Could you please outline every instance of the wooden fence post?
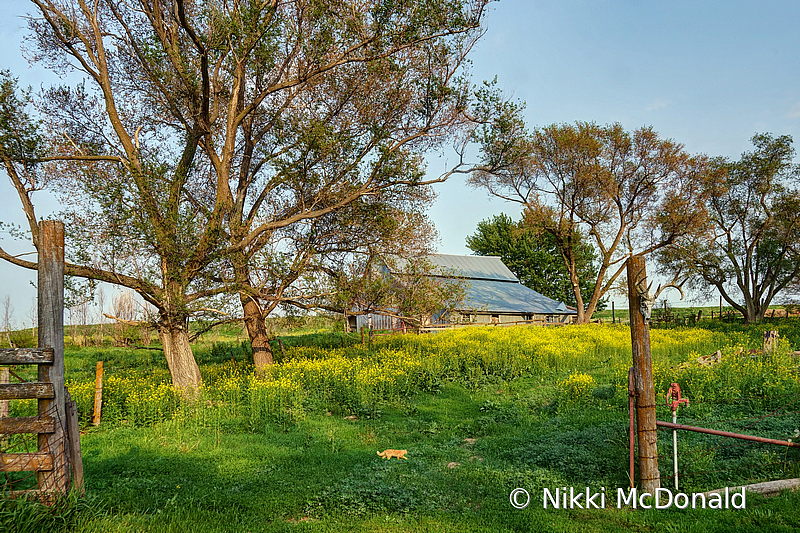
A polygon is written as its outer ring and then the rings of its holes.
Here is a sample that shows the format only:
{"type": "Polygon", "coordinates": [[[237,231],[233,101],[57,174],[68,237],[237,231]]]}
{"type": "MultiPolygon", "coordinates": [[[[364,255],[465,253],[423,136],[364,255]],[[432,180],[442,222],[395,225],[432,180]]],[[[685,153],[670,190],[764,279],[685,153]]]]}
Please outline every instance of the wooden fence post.
{"type": "Polygon", "coordinates": [[[102,402],[103,374],[103,361],[98,361],[96,367],[96,375],[95,392],[93,416],[93,425],[98,426],[101,420],[102,402]]]}
{"type": "Polygon", "coordinates": [[[778,331],[765,331],[763,334],[763,353],[770,353],[774,352],[779,336],[778,331]]]}
{"type": "Polygon", "coordinates": [[[636,394],[634,368],[629,366],[628,381],[629,409],[629,480],[630,488],[635,488],[635,470],[634,466],[635,456],[635,410],[636,394]]]}
{"type": "Polygon", "coordinates": [[[38,364],[38,382],[52,382],[55,398],[39,401],[38,416],[52,416],[56,421],[53,434],[39,434],[38,447],[40,452],[52,452],[54,460],[52,472],[40,471],[36,473],[40,490],[66,492],[69,485],[69,472],[66,457],[66,436],[65,432],[66,416],[64,373],[64,336],[63,323],[64,301],[64,225],[61,221],[46,220],[39,222],[38,249],[38,347],[52,347],[54,354],[53,364],[38,364]]]}
{"type": "Polygon", "coordinates": [[[627,270],[632,352],[637,404],[636,415],[637,436],[639,444],[639,468],[642,492],[654,494],[656,489],[660,487],[660,476],[658,468],[657,435],[654,382],[653,383],[649,327],[642,310],[643,298],[648,296],[647,280],[644,256],[631,256],[627,261],[627,270]]]}

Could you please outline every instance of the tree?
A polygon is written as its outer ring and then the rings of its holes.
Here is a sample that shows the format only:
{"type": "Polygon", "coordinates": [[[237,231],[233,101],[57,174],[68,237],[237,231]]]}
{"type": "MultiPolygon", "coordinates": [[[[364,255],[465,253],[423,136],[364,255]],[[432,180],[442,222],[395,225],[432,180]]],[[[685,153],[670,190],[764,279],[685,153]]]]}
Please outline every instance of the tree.
{"type": "MultiPolygon", "coordinates": [[[[81,0],[32,0],[38,14],[30,19],[33,58],[57,70],[78,71],[86,79],[80,86],[51,88],[39,99],[46,136],[41,136],[24,108],[25,100],[6,95],[11,122],[32,128],[10,127],[3,160],[29,217],[33,244],[37,242],[31,193],[44,185],[63,196],[71,252],[67,274],[127,286],[158,310],[155,321],[174,384],[188,390],[199,386],[201,378],[189,344],[188,319],[220,312],[218,298],[238,293],[259,366],[271,362],[264,320],[319,255],[318,228],[331,224],[339,211],[362,199],[389,200],[463,170],[460,164],[438,177],[425,180],[420,153],[454,139],[467,125],[467,79],[459,76],[466,55],[479,35],[487,0],[322,3],[315,0],[273,1],[253,0],[140,0],[126,3],[99,0],[90,6],[81,0]]],[[[36,265],[3,253],[1,257],[26,268],[36,265]]]]}
{"type": "Polygon", "coordinates": [[[2,298],[2,325],[8,343],[10,348],[14,348],[16,347],[11,337],[12,323],[13,311],[13,307],[10,296],[7,295],[2,298]]]}
{"type": "Polygon", "coordinates": [[[680,238],[660,253],[660,261],[671,272],[679,272],[689,278],[696,287],[715,288],[726,302],[742,314],[747,322],[760,322],[774,297],[797,282],[800,271],[800,191],[798,187],[800,168],[792,163],[794,152],[791,136],[774,137],[770,134],[757,134],[752,139],[754,150],[743,154],[738,161],[720,158],[713,161],[713,171],[706,176],[703,186],[708,199],[702,235],[698,238],[680,238]]]}
{"type": "Polygon", "coordinates": [[[552,236],[568,271],[578,310],[577,322],[588,322],[601,300],[624,270],[626,258],[632,254],[650,254],[695,231],[699,224],[704,198],[698,189],[698,179],[707,169],[706,157],[690,157],[677,142],[660,138],[652,128],[644,127],[628,133],[618,124],[599,126],[593,123],[557,124],[538,129],[529,134],[519,116],[522,107],[511,106],[487,91],[483,99],[485,109],[501,108],[500,120],[489,121],[477,134],[482,145],[484,163],[487,169],[469,177],[471,184],[505,200],[521,203],[526,208],[526,223],[552,236]],[[599,266],[590,291],[584,292],[581,286],[579,251],[583,234],[592,243],[599,255],[599,266]]]}
{"type": "MultiPolygon", "coordinates": [[[[574,307],[576,302],[569,274],[552,234],[538,231],[526,225],[525,219],[515,223],[505,213],[479,223],[474,235],[467,237],[467,246],[478,255],[487,256],[499,256],[508,267],[520,280],[522,284],[545,295],[574,307]]],[[[594,264],[597,258],[591,246],[580,242],[580,237],[576,235],[577,247],[577,268],[582,292],[589,292],[593,287],[593,282],[597,274],[594,264]]]]}

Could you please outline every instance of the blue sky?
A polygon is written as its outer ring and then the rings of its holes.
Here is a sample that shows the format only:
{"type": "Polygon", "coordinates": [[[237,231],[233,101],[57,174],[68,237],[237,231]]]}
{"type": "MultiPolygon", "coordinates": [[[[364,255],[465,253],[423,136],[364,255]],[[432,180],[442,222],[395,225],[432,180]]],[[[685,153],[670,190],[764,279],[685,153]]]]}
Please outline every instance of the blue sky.
{"type": "MultiPolygon", "coordinates": [[[[708,2],[548,1],[500,0],[489,14],[486,35],[473,54],[475,79],[498,77],[498,82],[509,94],[527,103],[526,115],[529,126],[584,120],[605,124],[618,121],[628,130],[651,124],[661,135],[683,143],[688,151],[736,158],[750,147],[749,140],[757,131],[791,135],[800,143],[800,36],[796,23],[800,14],[800,2],[708,2]]],[[[518,219],[519,206],[491,200],[481,191],[467,189],[462,181],[452,181],[439,189],[440,198],[431,213],[442,238],[442,253],[468,253],[464,243],[479,221],[503,211],[518,219]]]]}
{"type": "MultiPolygon", "coordinates": [[[[502,0],[491,5],[484,37],[472,53],[474,81],[496,78],[507,94],[527,103],[526,116],[529,126],[584,120],[605,124],[618,121],[628,130],[651,124],[661,135],[683,143],[689,152],[736,157],[749,148],[749,140],[755,132],[790,134],[800,143],[800,32],[796,29],[800,14],[800,2],[686,1],[661,2],[552,0],[548,1],[502,0]]],[[[520,207],[491,199],[482,191],[468,188],[460,177],[437,187],[439,198],[429,212],[440,234],[439,252],[456,254],[469,253],[464,240],[474,232],[477,222],[504,211],[517,219],[520,207]]],[[[36,87],[53,79],[40,70],[29,68],[18,49],[25,29],[21,15],[30,10],[25,0],[4,0],[0,5],[0,36],[5,49],[0,65],[18,75],[22,84],[36,87]]],[[[0,298],[9,293],[14,299],[18,323],[23,321],[35,292],[28,282],[32,275],[4,264],[0,266],[0,298]]],[[[0,181],[0,205],[3,220],[21,220],[21,212],[7,179],[0,181]]],[[[429,169],[432,174],[444,169],[445,161],[431,157],[429,169]]]]}

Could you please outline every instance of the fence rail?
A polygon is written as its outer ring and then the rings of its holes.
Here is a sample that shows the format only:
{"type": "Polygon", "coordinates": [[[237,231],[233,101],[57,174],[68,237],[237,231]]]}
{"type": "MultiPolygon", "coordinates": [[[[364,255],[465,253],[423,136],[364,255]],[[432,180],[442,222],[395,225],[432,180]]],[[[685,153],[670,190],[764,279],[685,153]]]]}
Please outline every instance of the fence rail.
{"type": "Polygon", "coordinates": [[[15,349],[0,349],[0,365],[14,365],[37,364],[53,364],[54,360],[54,350],[51,348],[17,348],[15,349]]]}

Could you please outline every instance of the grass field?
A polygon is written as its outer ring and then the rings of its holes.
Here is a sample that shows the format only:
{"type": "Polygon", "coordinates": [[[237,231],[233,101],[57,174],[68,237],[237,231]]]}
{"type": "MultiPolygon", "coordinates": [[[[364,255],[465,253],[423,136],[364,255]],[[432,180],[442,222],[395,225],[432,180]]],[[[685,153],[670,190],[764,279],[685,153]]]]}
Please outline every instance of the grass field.
{"type": "MultiPolygon", "coordinates": [[[[611,496],[605,509],[542,509],[543,488],[572,487],[612,493],[627,485],[627,368],[630,363],[630,334],[626,326],[596,325],[559,328],[475,328],[424,336],[386,336],[365,347],[355,337],[329,331],[284,336],[285,354],[276,349],[277,363],[265,380],[254,377],[247,347],[221,333],[217,343],[196,346],[205,384],[199,400],[185,401],[167,385],[168,376],[161,352],[104,347],[67,349],[67,384],[79,403],[84,431],[82,441],[87,493],[83,499],[71,498],[53,513],[27,502],[4,501],[0,507],[0,531],[162,531],[166,532],[347,531],[723,531],[800,531],[800,494],[788,493],[775,497],[747,496],[747,509],[649,510],[618,509],[611,496]],[[99,428],[90,426],[95,361],[105,361],[104,418],[99,428]],[[531,505],[523,510],[512,507],[508,496],[517,486],[531,492],[531,505]],[[375,452],[390,448],[407,450],[407,460],[379,458],[375,452]]],[[[652,329],[656,391],[660,398],[671,381],[678,381],[693,404],[680,412],[680,421],[781,439],[792,438],[799,425],[800,371],[791,351],[800,345],[800,320],[786,319],[761,326],[709,323],[698,328],[652,329]],[[749,356],[748,349],[759,347],[764,328],[782,332],[779,354],[749,356]],[[722,363],[701,367],[696,358],[722,349],[722,363]]],[[[763,445],[730,446],[715,436],[680,434],[681,491],[693,492],[764,480],[800,477],[799,450],[763,445]]],[[[671,483],[671,434],[665,432],[659,442],[664,485],[671,483]]],[[[15,401],[11,414],[28,414],[33,405],[15,401]]],[[[670,419],[665,405],[658,408],[658,419],[670,419]]]]}

